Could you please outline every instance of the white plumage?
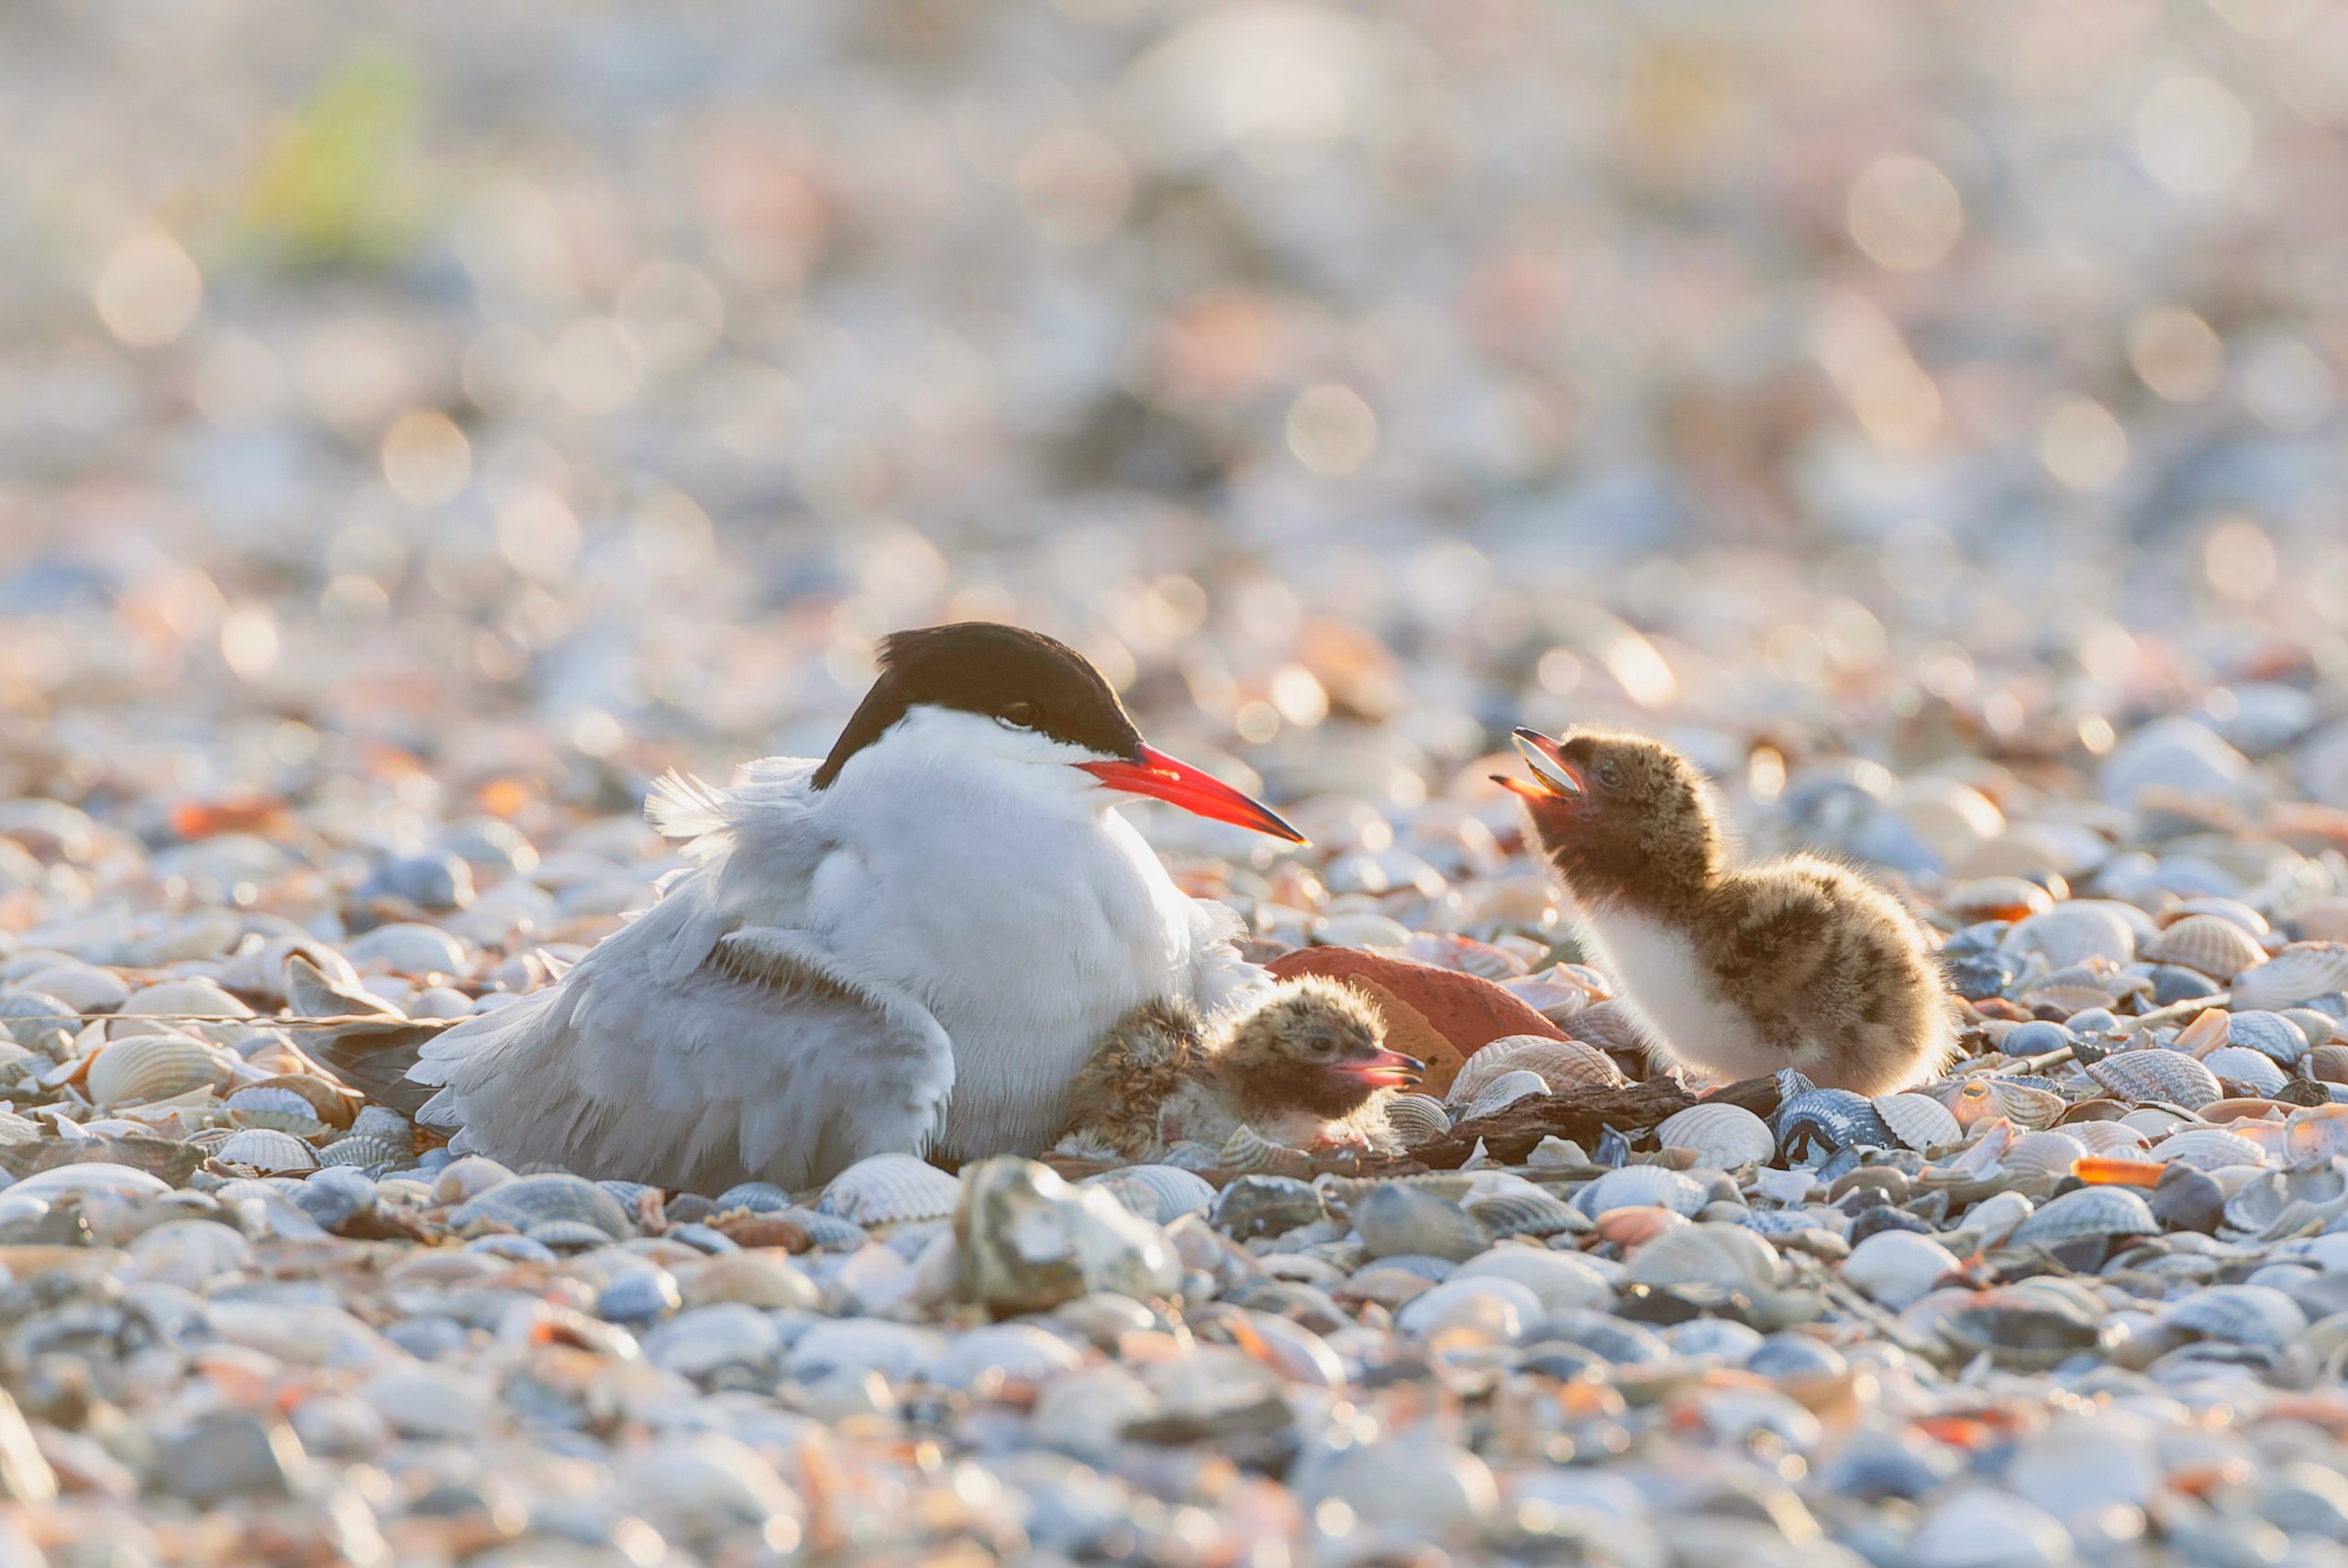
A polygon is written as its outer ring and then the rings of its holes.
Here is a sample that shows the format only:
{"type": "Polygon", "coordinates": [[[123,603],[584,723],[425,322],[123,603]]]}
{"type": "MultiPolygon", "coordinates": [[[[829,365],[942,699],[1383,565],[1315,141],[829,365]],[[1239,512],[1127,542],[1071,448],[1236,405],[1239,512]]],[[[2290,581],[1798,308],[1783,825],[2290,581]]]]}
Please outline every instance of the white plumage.
{"type": "Polygon", "coordinates": [[[1184,896],[1082,763],[1082,748],[958,709],[919,707],[850,757],[827,790],[811,787],[815,762],[779,757],[752,764],[730,791],[670,776],[647,809],[694,864],[670,878],[656,905],[586,954],[559,985],[446,1032],[426,1044],[410,1077],[437,1087],[424,1119],[464,1128],[464,1144],[514,1165],[535,1162],[709,1192],[751,1177],[800,1188],[873,1153],[933,1151],[958,1157],[1042,1149],[1059,1127],[1066,1084],[1109,1025],[1146,997],[1184,996],[1213,1012],[1268,983],[1231,944],[1240,924],[1232,911],[1184,896]]]}

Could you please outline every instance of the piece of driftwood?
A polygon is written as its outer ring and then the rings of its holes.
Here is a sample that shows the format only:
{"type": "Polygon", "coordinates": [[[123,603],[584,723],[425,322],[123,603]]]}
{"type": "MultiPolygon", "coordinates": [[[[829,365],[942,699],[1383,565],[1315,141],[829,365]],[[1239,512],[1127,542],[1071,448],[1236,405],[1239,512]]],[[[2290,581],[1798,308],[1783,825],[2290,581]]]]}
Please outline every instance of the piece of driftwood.
{"type": "Polygon", "coordinates": [[[1592,1153],[1609,1126],[1635,1140],[1666,1119],[1702,1099],[1735,1105],[1767,1118],[1777,1110],[1778,1092],[1772,1077],[1741,1080],[1700,1098],[1665,1077],[1621,1086],[1577,1088],[1567,1093],[1522,1099],[1490,1115],[1456,1124],[1447,1135],[1390,1159],[1364,1162],[1360,1174],[1401,1174],[1409,1170],[1456,1168],[1470,1157],[1480,1141],[1492,1163],[1520,1164],[1544,1138],[1552,1136],[1575,1143],[1592,1153]]]}

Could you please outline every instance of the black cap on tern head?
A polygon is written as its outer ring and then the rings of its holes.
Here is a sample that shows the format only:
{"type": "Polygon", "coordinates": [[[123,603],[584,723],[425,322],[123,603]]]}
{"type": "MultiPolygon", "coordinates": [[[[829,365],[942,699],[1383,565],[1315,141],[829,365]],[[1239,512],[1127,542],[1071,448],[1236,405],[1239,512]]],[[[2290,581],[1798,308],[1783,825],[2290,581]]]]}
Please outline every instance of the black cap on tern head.
{"type": "Polygon", "coordinates": [[[1259,801],[1145,744],[1113,690],[1089,660],[1053,638],[1021,628],[989,623],[963,623],[891,635],[880,644],[881,672],[811,781],[817,790],[830,786],[854,754],[877,741],[914,707],[933,706],[969,712],[1075,746],[1091,756],[1073,764],[1109,789],[1167,801],[1192,813],[1301,844],[1304,837],[1259,801]]]}
{"type": "Polygon", "coordinates": [[[883,638],[880,649],[880,673],[811,781],[817,790],[828,787],[852,755],[878,739],[915,706],[934,706],[974,712],[1075,745],[1101,756],[1139,761],[1142,739],[1113,690],[1089,660],[1054,638],[1026,629],[975,621],[894,633],[883,638]]]}

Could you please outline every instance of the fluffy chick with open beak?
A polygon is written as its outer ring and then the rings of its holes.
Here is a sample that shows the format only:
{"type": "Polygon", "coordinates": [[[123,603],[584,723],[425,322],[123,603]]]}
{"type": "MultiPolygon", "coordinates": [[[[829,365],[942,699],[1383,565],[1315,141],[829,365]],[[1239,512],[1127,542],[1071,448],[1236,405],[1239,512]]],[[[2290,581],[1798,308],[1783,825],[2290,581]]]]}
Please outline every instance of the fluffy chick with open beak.
{"type": "Polygon", "coordinates": [[[1523,728],[1514,734],[1534,777],[1498,780],[1523,799],[1536,842],[1573,902],[1573,919],[1589,956],[1617,983],[1656,1049],[1711,1077],[1730,1080],[1795,1066],[1817,1083],[1873,1095],[1895,1091],[1935,1072],[1953,1049],[1955,1006],[1924,933],[1895,900],[1844,867],[1807,856],[1787,856],[1748,868],[1731,868],[1712,801],[1699,769],[1675,750],[1645,736],[1576,730],[1558,741],[1523,728]]]}
{"type": "Polygon", "coordinates": [[[1353,988],[1314,976],[1285,981],[1246,1010],[1213,1025],[1186,1001],[1161,999],[1135,1009],[1109,1031],[1071,1087],[1069,1120],[1058,1147],[1069,1154],[1145,1161],[1183,1138],[1219,1146],[1244,1123],[1271,1141],[1300,1148],[1354,1146],[1384,1153],[1401,1148],[1383,1115],[1388,1098],[1423,1076],[1423,1063],[1384,1047],[1382,1021],[1374,1006],[1353,988]]]}

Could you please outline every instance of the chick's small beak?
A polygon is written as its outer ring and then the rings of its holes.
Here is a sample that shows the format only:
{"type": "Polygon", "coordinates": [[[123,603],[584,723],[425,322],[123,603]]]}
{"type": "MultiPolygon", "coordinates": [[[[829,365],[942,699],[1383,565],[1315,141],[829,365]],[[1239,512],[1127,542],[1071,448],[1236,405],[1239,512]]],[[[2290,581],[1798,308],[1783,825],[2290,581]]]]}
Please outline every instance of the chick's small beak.
{"type": "Polygon", "coordinates": [[[1310,842],[1301,833],[1261,802],[1202,771],[1146,745],[1138,746],[1135,760],[1092,761],[1076,764],[1111,789],[1164,801],[1195,815],[1236,825],[1300,845],[1310,842]]]}
{"type": "Polygon", "coordinates": [[[1578,797],[1585,791],[1578,771],[1564,759],[1558,742],[1531,728],[1520,727],[1513,731],[1512,739],[1534,777],[1528,780],[1503,778],[1498,780],[1516,793],[1534,800],[1578,797]]]}
{"type": "Polygon", "coordinates": [[[1381,1049],[1373,1055],[1339,1064],[1335,1070],[1342,1075],[1377,1088],[1398,1088],[1416,1084],[1424,1077],[1425,1064],[1418,1058],[1390,1050],[1381,1049]]]}

